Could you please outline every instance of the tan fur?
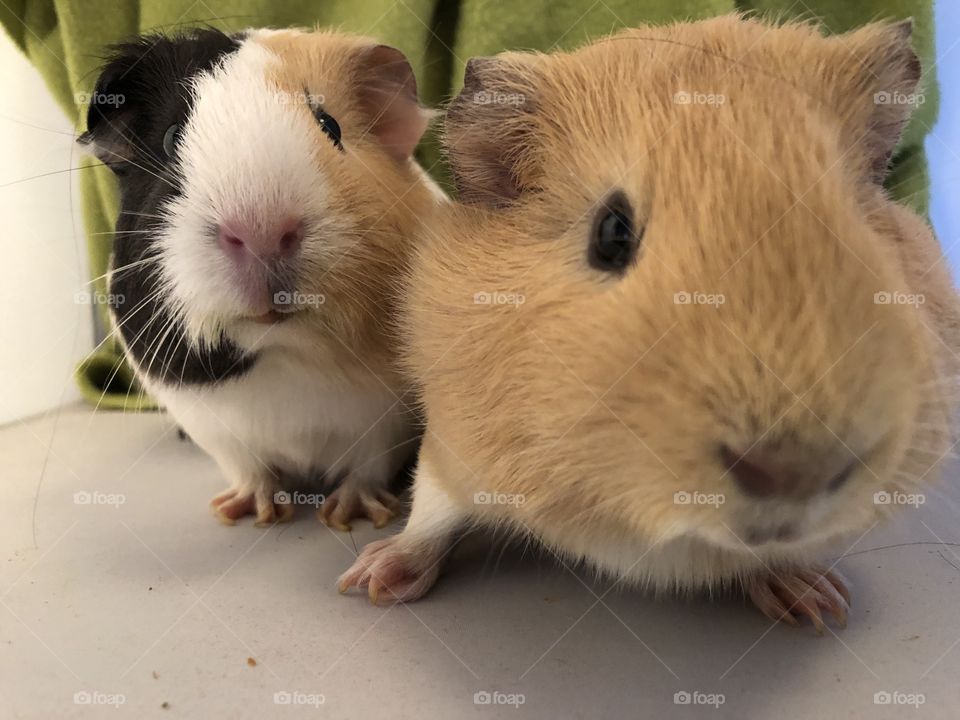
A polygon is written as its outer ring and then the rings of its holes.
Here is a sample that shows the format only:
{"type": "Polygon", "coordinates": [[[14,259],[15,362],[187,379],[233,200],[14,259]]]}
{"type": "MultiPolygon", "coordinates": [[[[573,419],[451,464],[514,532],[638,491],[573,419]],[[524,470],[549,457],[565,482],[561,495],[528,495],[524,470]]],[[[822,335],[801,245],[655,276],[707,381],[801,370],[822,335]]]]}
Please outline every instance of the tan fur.
{"type": "Polygon", "coordinates": [[[960,319],[956,296],[936,241],[923,221],[888,200],[873,181],[886,162],[910,109],[875,105],[874,92],[913,92],[918,71],[902,26],[874,25],[841,37],[825,38],[811,25],[770,26],[733,16],[697,23],[630,30],[564,55],[506,54],[474,66],[475,76],[449,111],[447,143],[462,195],[477,206],[452,206],[423,238],[406,301],[410,367],[422,384],[428,428],[422,454],[461,511],[483,523],[504,523],[621,576],[660,587],[717,586],[774,566],[799,565],[842,552],[890,508],[872,502],[877,490],[910,490],[930,480],[949,445],[960,319]],[[845,487],[804,504],[747,498],[716,456],[720,442],[747,445],[760,437],[803,448],[812,467],[841,443],[864,462],[845,487]],[[646,223],[642,255],[622,278],[607,276],[586,264],[586,250],[596,209],[618,187],[646,223]],[[799,541],[748,548],[735,537],[746,524],[782,516],[797,520],[803,531],[799,541]],[[471,102],[478,89],[525,96],[522,104],[491,107],[471,102]],[[676,491],[724,494],[721,507],[675,504],[676,491]],[[488,491],[525,497],[520,506],[477,505],[473,494],[488,491]],[[723,95],[723,105],[679,105],[673,99],[681,91],[723,95]],[[875,293],[924,293],[921,306],[877,304],[875,293]],[[720,307],[675,304],[680,292],[724,295],[720,307]],[[475,293],[522,294],[520,305],[475,304],[475,293]],[[507,164],[507,174],[491,171],[491,155],[507,164]]]}
{"type": "MultiPolygon", "coordinates": [[[[396,341],[394,323],[398,278],[412,251],[411,240],[423,219],[432,215],[438,196],[414,162],[397,162],[384,154],[372,130],[379,117],[372,117],[358,100],[364,56],[379,46],[373,39],[330,31],[282,30],[259,36],[258,41],[284,59],[274,79],[278,93],[294,102],[307,90],[323,88],[323,107],[338,119],[351,159],[329,158],[330,154],[318,152],[315,159],[330,180],[332,215],[353,218],[355,232],[346,238],[331,268],[320,268],[321,276],[315,278],[316,286],[336,312],[312,314],[317,320],[331,324],[323,329],[333,342],[329,344],[341,352],[343,369],[357,366],[357,358],[380,376],[395,375],[396,341]]],[[[319,143],[326,145],[330,141],[317,130],[319,143]]],[[[424,126],[431,113],[423,109],[424,126]]],[[[304,104],[302,112],[311,112],[304,104]]]]}

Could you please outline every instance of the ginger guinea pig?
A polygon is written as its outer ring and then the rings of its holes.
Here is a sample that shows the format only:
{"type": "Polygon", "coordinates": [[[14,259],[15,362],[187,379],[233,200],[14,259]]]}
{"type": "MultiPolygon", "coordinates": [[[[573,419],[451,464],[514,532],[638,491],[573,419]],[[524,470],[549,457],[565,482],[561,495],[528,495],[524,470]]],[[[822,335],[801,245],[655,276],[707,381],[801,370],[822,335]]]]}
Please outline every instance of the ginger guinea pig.
{"type": "Polygon", "coordinates": [[[731,15],[703,22],[629,30],[567,54],[508,53],[468,63],[464,89],[448,109],[446,141],[463,207],[450,207],[416,253],[406,310],[410,364],[419,379],[427,421],[409,522],[400,534],[368,546],[341,580],[341,589],[364,586],[375,601],[411,600],[429,590],[457,531],[475,525],[500,525],[537,538],[568,558],[586,561],[626,583],[679,592],[742,587],[769,617],[793,622],[806,614],[821,631],[824,611],[845,622],[849,598],[843,579],[823,559],[842,554],[892,508],[883,498],[912,491],[931,477],[949,446],[958,326],[957,300],[936,240],[919,217],[887,199],[880,184],[910,110],[909,103],[874,100],[914,94],[920,74],[907,23],[875,25],[829,39],[808,23],[777,27],[731,15]]]}
{"type": "Polygon", "coordinates": [[[442,194],[411,157],[430,117],[419,105],[413,71],[401,52],[366,38],[325,31],[251,30],[230,36],[214,30],[196,30],[176,37],[147,36],[117,47],[99,77],[81,141],[117,174],[121,198],[108,283],[117,335],[142,384],[219,465],[232,487],[212,501],[216,514],[228,524],[249,513],[261,524],[291,517],[290,490],[305,485],[331,491],[320,513],[329,524],[345,530],[351,518],[365,516],[383,525],[396,506],[387,485],[416,450],[416,420],[400,399],[408,387],[397,367],[393,325],[395,283],[411,252],[415,230],[434,210],[442,194]]]}

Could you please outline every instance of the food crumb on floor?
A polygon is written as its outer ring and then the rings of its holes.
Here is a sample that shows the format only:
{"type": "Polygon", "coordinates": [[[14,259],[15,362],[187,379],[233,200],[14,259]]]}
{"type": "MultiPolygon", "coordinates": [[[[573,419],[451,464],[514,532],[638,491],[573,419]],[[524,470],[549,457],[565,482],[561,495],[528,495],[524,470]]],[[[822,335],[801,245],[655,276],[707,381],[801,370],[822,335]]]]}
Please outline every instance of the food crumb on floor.
{"type": "Polygon", "coordinates": [[[162,702],[160,707],[163,709],[169,709],[170,705],[169,702],[165,701],[163,702],[162,702]]]}
{"type": "Polygon", "coordinates": [[[257,666],[257,662],[253,657],[249,657],[248,656],[247,661],[248,666],[253,667],[257,666]]]}

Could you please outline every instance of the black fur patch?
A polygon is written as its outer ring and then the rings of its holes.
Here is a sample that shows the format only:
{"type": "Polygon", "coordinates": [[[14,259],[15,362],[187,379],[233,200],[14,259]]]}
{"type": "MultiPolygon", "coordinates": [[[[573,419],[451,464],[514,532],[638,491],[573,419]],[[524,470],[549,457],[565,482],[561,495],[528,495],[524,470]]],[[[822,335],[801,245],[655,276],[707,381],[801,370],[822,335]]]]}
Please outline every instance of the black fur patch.
{"type": "Polygon", "coordinates": [[[120,211],[113,244],[113,271],[110,280],[111,307],[132,361],[153,379],[170,384],[209,384],[240,376],[257,360],[224,338],[215,349],[200,352],[188,348],[183,325],[172,315],[160,292],[158,231],[162,205],[182,192],[182,184],[164,150],[164,137],[173,125],[185,125],[191,110],[188,79],[215,66],[222,58],[238,49],[243,36],[229,36],[213,29],[201,29],[177,37],[147,36],[114,47],[91,96],[86,131],[79,142],[92,143],[95,153],[116,173],[120,188],[120,211]]]}

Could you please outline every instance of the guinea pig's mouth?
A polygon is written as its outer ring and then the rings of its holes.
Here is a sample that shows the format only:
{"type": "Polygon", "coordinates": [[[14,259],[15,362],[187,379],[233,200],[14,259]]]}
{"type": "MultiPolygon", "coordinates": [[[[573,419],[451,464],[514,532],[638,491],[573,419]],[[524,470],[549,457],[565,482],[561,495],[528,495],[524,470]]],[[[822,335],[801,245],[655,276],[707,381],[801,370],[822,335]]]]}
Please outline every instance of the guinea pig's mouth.
{"type": "Polygon", "coordinates": [[[797,523],[786,522],[781,524],[765,525],[730,526],[725,525],[712,531],[706,531],[702,529],[695,534],[713,545],[731,550],[751,552],[762,549],[802,544],[806,538],[804,533],[797,523]]]}
{"type": "Polygon", "coordinates": [[[276,310],[271,310],[265,313],[245,318],[259,324],[274,324],[282,322],[288,319],[298,311],[295,310],[283,312],[276,310]]]}
{"type": "Polygon", "coordinates": [[[790,522],[786,522],[772,526],[747,527],[742,539],[747,545],[754,546],[759,546],[774,542],[788,543],[799,539],[801,536],[796,524],[790,522]]]}
{"type": "Polygon", "coordinates": [[[717,549],[743,556],[765,556],[771,553],[789,552],[799,550],[807,546],[818,542],[819,534],[796,523],[785,523],[781,525],[761,526],[723,526],[712,532],[700,530],[693,535],[717,549]]]}
{"type": "Polygon", "coordinates": [[[265,293],[261,296],[259,291],[251,294],[255,295],[250,309],[242,318],[260,324],[267,324],[271,325],[286,321],[292,317],[308,310],[312,307],[318,307],[324,296],[319,295],[302,293],[294,290],[280,289],[273,283],[268,280],[265,293]],[[314,299],[319,298],[319,303],[314,299]]]}
{"type": "Polygon", "coordinates": [[[697,528],[696,534],[712,544],[731,550],[749,553],[802,546],[816,540],[821,533],[821,527],[826,508],[820,507],[767,506],[759,513],[754,507],[749,511],[735,514],[716,524],[703,525],[697,528]]]}

